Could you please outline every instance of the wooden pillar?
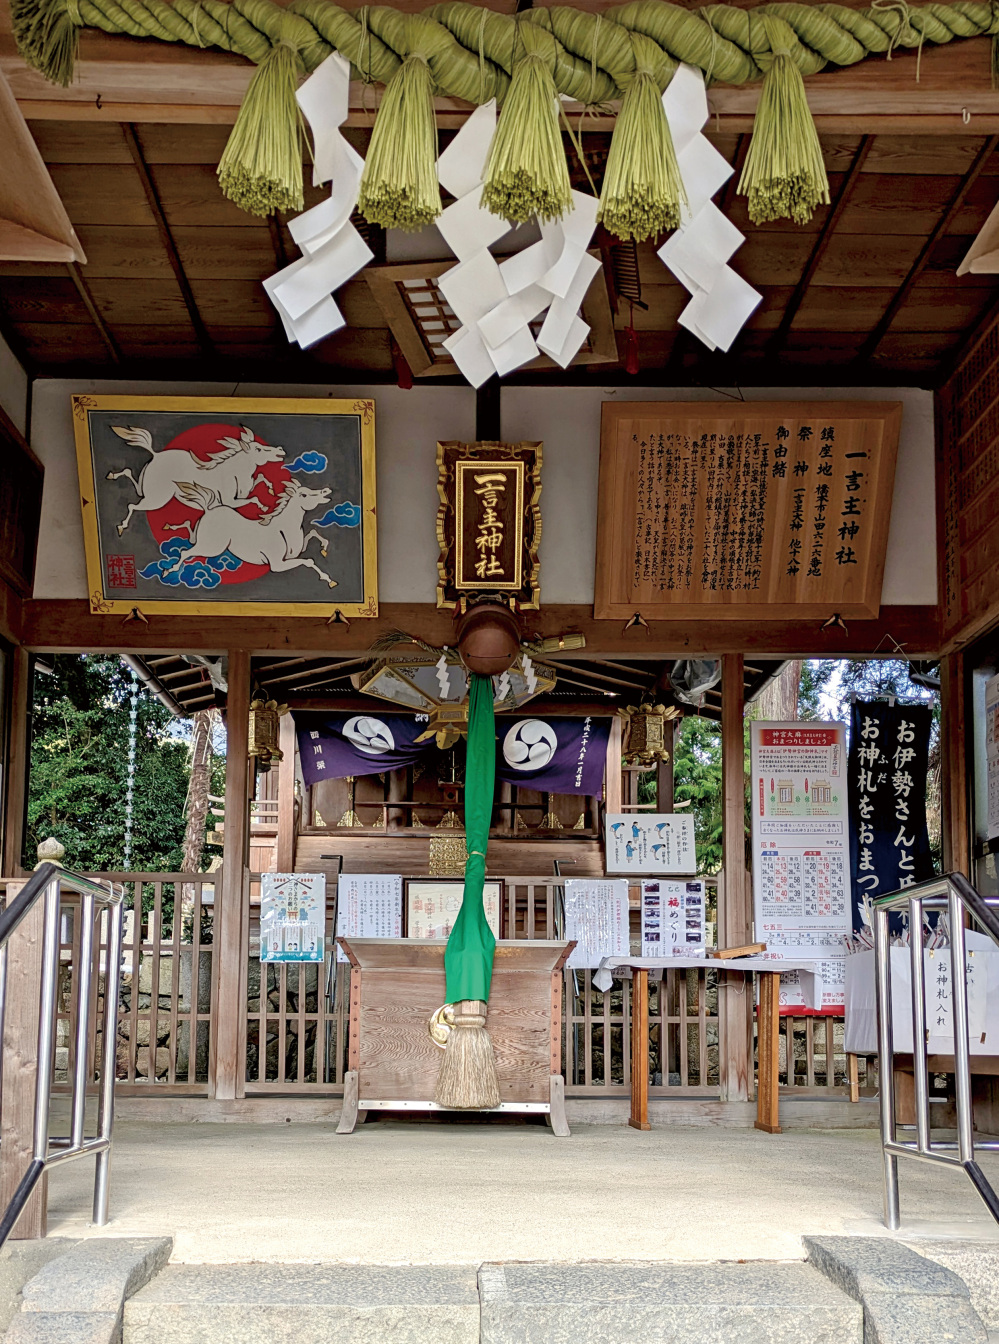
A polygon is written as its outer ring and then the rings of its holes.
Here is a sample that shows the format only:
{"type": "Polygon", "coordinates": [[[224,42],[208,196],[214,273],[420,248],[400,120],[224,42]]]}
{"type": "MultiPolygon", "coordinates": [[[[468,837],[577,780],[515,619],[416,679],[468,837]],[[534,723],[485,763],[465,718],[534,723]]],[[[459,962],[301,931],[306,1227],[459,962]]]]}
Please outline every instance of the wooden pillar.
{"type": "Polygon", "coordinates": [[[941,742],[942,760],[941,783],[943,868],[946,872],[956,871],[971,877],[969,790],[970,783],[967,747],[967,706],[965,660],[963,653],[956,652],[944,656],[941,662],[941,742]]]}
{"type": "Polygon", "coordinates": [[[3,856],[2,871],[5,876],[17,876],[23,871],[21,862],[24,844],[30,725],[29,710],[31,699],[32,661],[27,649],[18,647],[13,650],[10,660],[11,673],[10,728],[6,778],[7,782],[3,837],[3,856]]]}
{"type": "Polygon", "coordinates": [[[215,926],[216,956],[214,982],[212,1066],[209,1073],[212,1095],[223,1101],[245,1096],[245,1056],[249,922],[247,869],[249,833],[249,771],[248,742],[250,687],[250,654],[238,649],[229,653],[228,665],[225,815],[221,892],[216,887],[215,926]]]}
{"type": "Polygon", "coordinates": [[[278,767],[278,804],[276,866],[277,871],[285,873],[294,871],[295,853],[295,766],[296,734],[293,716],[289,713],[281,716],[279,723],[279,747],[283,755],[278,767]]]}
{"type": "MultiPolygon", "coordinates": [[[[743,945],[750,941],[750,907],[745,858],[744,660],[742,654],[730,654],[723,657],[722,694],[723,878],[719,886],[718,947],[723,948],[743,945]]],[[[748,1100],[751,1088],[751,1058],[752,986],[741,973],[719,973],[719,1081],[722,1100],[748,1100]]]]}
{"type": "MultiPolygon", "coordinates": [[[[8,946],[7,984],[3,1042],[3,1084],[0,1108],[0,1204],[8,1205],[33,1158],[35,1089],[36,1084],[39,1017],[39,990],[41,981],[45,906],[43,896],[11,936],[8,946]]],[[[47,1174],[43,1174],[12,1233],[14,1239],[45,1238],[47,1230],[47,1174]]],[[[25,884],[21,882],[7,884],[7,901],[11,901],[25,884]]]]}

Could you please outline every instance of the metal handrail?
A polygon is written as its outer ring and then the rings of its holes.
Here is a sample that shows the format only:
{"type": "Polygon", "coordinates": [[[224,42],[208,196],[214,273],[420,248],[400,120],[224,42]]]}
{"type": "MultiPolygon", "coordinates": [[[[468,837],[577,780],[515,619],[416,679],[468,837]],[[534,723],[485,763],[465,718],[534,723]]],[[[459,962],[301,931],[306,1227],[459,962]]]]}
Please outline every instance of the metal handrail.
{"type": "Polygon", "coordinates": [[[884,1221],[889,1230],[898,1230],[900,1222],[897,1158],[903,1156],[964,1168],[992,1216],[999,1222],[999,1197],[975,1159],[975,1151],[999,1147],[993,1142],[975,1142],[971,1088],[969,1023],[964,915],[969,913],[999,946],[999,918],[994,907],[959,873],[950,873],[874,899],[874,941],[880,1085],[880,1123],[884,1173],[884,1221]],[[929,1082],[923,952],[923,916],[926,909],[947,909],[950,929],[950,960],[957,1128],[957,1143],[932,1141],[929,1108],[929,1082]],[[916,1115],[916,1142],[904,1142],[897,1139],[894,1088],[894,1050],[889,933],[889,914],[900,911],[908,913],[912,1003],[913,1057],[916,1115]],[[942,1150],[957,1148],[957,1157],[942,1150]]]}
{"type": "Polygon", "coordinates": [[[0,1221],[0,1247],[6,1241],[46,1169],[89,1154],[96,1157],[93,1221],[99,1227],[108,1222],[109,1171],[113,1126],[117,1024],[120,994],[124,887],[98,882],[47,862],[38,868],[0,916],[0,1041],[6,1004],[8,944],[12,934],[40,900],[44,900],[44,918],[32,1158],[0,1221]],[[54,1062],[60,944],[61,895],[64,890],[80,894],[79,961],[73,981],[76,1004],[76,1026],[69,1136],[49,1137],[49,1115],[51,1084],[54,1062]],[[103,1044],[96,1135],[88,1139],[85,1134],[85,1113],[88,1081],[89,1027],[95,922],[99,909],[108,913],[104,1000],[102,1022],[103,1044]]]}

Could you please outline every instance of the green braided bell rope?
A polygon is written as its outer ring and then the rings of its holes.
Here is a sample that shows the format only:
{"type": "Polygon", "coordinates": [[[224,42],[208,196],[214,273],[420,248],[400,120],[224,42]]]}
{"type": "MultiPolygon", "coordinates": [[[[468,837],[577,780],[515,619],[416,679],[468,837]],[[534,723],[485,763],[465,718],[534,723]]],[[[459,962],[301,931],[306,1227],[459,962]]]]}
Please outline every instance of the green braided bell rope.
{"type": "Polygon", "coordinates": [[[234,51],[257,65],[220,167],[221,189],[240,206],[257,213],[301,208],[303,148],[294,85],[335,49],[351,62],[354,78],[389,85],[371,138],[376,161],[366,175],[361,201],[368,218],[388,226],[417,228],[440,213],[440,199],[433,170],[436,136],[428,131],[434,93],[479,105],[495,97],[502,107],[483,192],[490,208],[517,220],[530,212],[556,218],[568,206],[568,176],[557,128],[554,94],[594,108],[621,99],[599,209],[606,228],[623,238],[652,236],[676,224],[683,193],[666,122],[650,91],[664,89],[680,61],[700,68],[708,81],[737,85],[764,80],[752,140],[740,184],[755,222],[786,217],[804,222],[828,195],[828,185],[802,79],[829,66],[850,66],[869,56],[999,32],[999,6],[991,0],[966,0],[910,6],[906,0],[879,0],[864,10],[836,4],[772,3],[749,10],[723,3],[688,10],[664,0],[633,0],[597,16],[565,5],[501,15],[462,0],[447,0],[413,17],[381,5],[348,11],[328,0],[292,0],[287,7],[259,0],[10,0],[15,37],[24,60],[58,84],[72,81],[80,28],[234,51]]]}

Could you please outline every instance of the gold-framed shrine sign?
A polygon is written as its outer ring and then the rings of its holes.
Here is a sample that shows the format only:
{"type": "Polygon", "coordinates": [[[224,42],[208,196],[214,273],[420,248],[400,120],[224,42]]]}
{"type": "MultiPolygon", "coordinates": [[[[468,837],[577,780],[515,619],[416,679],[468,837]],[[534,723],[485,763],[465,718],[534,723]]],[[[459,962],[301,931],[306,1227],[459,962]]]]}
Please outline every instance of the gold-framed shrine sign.
{"type": "Polygon", "coordinates": [[[893,402],[668,403],[603,403],[600,464],[594,614],[597,619],[626,618],[639,611],[646,619],[679,619],[706,616],[739,618],[876,617],[879,610],[902,406],[893,402]]]}
{"type": "Polygon", "coordinates": [[[538,552],[541,532],[540,506],[542,443],[520,443],[439,441],[437,448],[439,511],[436,519],[439,546],[437,607],[447,607],[475,595],[489,594],[511,599],[521,608],[537,609],[540,599],[538,552]]]}

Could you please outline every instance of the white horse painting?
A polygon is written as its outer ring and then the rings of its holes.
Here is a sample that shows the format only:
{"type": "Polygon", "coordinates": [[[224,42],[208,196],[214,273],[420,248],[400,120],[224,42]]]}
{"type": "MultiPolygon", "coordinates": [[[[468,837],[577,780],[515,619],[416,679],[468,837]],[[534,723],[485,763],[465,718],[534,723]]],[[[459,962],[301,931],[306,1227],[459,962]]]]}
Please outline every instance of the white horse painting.
{"type": "Polygon", "coordinates": [[[311,568],[332,588],[338,584],[304,553],[310,540],[319,540],[323,557],[328,551],[327,540],[314,530],[304,531],[305,514],[328,503],[331,496],[330,488],[310,488],[293,478],[288,481],[274,510],[260,518],[247,518],[223,502],[216,491],[196,483],[178,482],[178,493],[185,502],[203,511],[196,524],[185,523],[174,530],[186,529],[192,541],[191,547],[181,552],[170,566],[162,571],[161,577],[176,572],[192,560],[213,558],[227,551],[238,559],[254,565],[266,565],[275,574],[301,567],[311,568]]]}
{"type": "MultiPolygon", "coordinates": [[[[135,488],[139,498],[131,504],[123,521],[117,528],[119,537],[125,531],[134,512],[149,512],[163,507],[179,494],[178,488],[181,482],[203,485],[215,493],[222,505],[235,509],[253,503],[262,508],[259,501],[251,495],[257,470],[265,464],[284,461],[285,451],[282,447],[274,447],[258,442],[252,430],[243,427],[239,439],[228,437],[218,440],[225,450],[202,462],[184,449],[154,450],[151,432],[144,428],[112,426],[113,432],[132,446],[151,454],[151,461],[143,467],[137,480],[128,467],[107,473],[108,481],[126,477],[135,488]]],[[[264,476],[261,480],[274,495],[273,485],[264,476]]]]}

